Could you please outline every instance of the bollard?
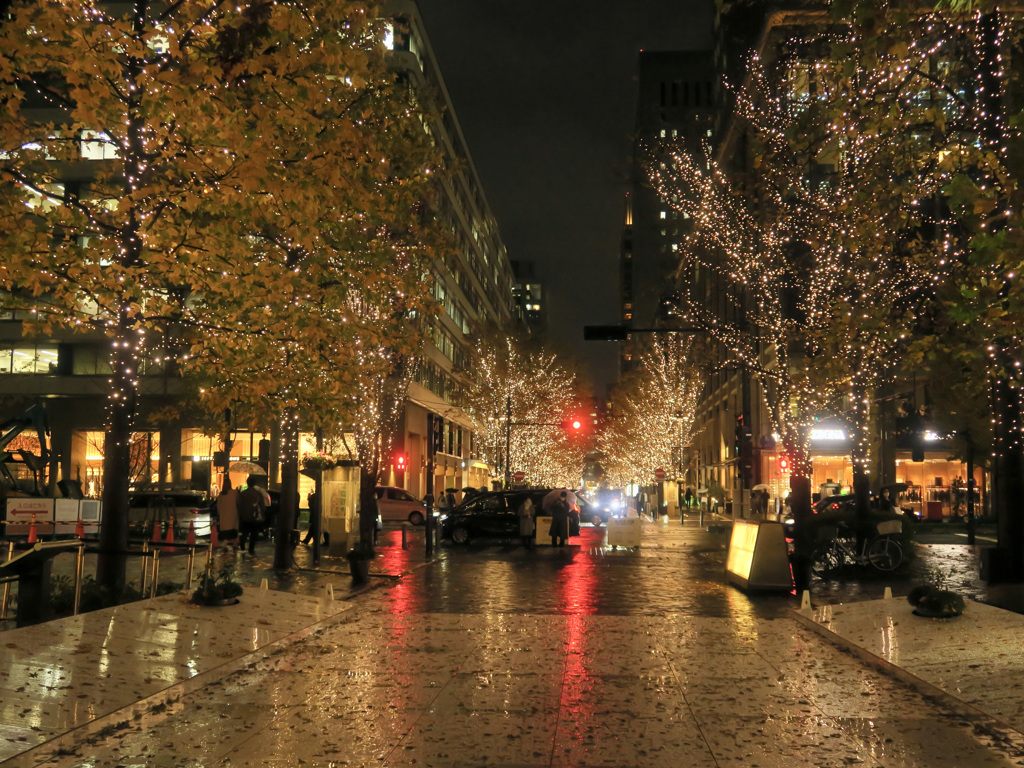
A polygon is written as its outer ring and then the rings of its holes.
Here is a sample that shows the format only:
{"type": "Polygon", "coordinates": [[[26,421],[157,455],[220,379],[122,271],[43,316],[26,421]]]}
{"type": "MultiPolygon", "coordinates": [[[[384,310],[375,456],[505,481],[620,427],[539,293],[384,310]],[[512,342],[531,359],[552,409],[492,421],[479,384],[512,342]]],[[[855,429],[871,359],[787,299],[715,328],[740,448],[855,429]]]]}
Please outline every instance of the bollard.
{"type": "Polygon", "coordinates": [[[334,592],[332,584],[329,583],[325,585],[324,590],[325,596],[328,601],[334,601],[334,592]]]}
{"type": "Polygon", "coordinates": [[[408,524],[403,524],[401,532],[401,546],[403,550],[408,549],[408,524]]]}
{"type": "Polygon", "coordinates": [[[150,551],[149,542],[143,543],[142,556],[140,559],[141,566],[139,595],[145,595],[147,591],[147,579],[149,571],[147,563],[147,559],[150,555],[150,551]]]}
{"type": "Polygon", "coordinates": [[[188,549],[187,554],[186,579],[185,584],[185,589],[187,590],[191,588],[193,579],[193,575],[195,555],[195,550],[194,546],[188,549]]]}
{"type": "Polygon", "coordinates": [[[809,590],[804,590],[802,593],[800,610],[811,610],[811,596],[809,590]]]}
{"type": "Polygon", "coordinates": [[[265,576],[261,581],[259,589],[262,591],[269,591],[269,584],[268,580],[265,576]]]}
{"type": "Polygon", "coordinates": [[[891,587],[886,586],[888,587],[885,587],[883,599],[892,599],[893,597],[892,591],[891,587]]]}
{"type": "MultiPolygon", "coordinates": [[[[5,582],[3,586],[2,601],[0,604],[0,620],[6,620],[7,616],[7,608],[9,597],[10,582],[5,582]]],[[[14,542],[10,541],[8,546],[7,561],[13,560],[14,542]]]]}
{"type": "Polygon", "coordinates": [[[153,561],[152,564],[152,580],[150,586],[150,598],[155,597],[156,595],[159,576],[159,561],[160,549],[154,548],[152,552],[153,561]]]}
{"type": "Polygon", "coordinates": [[[79,614],[83,573],[84,569],[84,541],[80,539],[76,558],[73,615],[77,616],[79,614]]]}

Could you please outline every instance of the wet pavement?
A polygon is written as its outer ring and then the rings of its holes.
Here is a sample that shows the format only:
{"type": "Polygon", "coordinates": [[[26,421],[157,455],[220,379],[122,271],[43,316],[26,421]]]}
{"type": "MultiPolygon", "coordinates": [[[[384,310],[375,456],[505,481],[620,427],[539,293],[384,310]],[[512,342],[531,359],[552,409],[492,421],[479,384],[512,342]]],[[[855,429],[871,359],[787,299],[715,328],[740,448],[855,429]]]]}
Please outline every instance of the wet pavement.
{"type": "MultiPolygon", "coordinates": [[[[639,550],[607,549],[601,529],[585,528],[573,547],[529,550],[500,543],[466,547],[443,546],[436,560],[425,564],[421,537],[415,549],[401,550],[392,532],[374,565],[376,589],[354,595],[333,624],[262,655],[254,648],[244,666],[123,725],[56,752],[44,747],[13,758],[10,765],[115,766],[365,765],[370,766],[734,766],[1010,766],[1022,761],[1016,741],[939,697],[924,695],[833,644],[793,618],[794,596],[742,592],[723,581],[726,534],[676,524],[648,524],[639,550]]],[[[917,579],[941,575],[948,589],[963,584],[971,597],[999,598],[977,581],[977,554],[960,545],[922,549],[906,572],[882,580],[853,573],[814,586],[814,603],[879,598],[887,585],[904,594],[917,579]]],[[[334,565],[284,578],[295,593],[315,595],[347,578],[334,565]]],[[[240,579],[256,584],[270,568],[263,553],[238,560],[240,579]]],[[[247,618],[249,626],[268,618],[248,591],[239,605],[222,608],[247,618]]],[[[106,642],[131,647],[136,638],[117,634],[106,642]]],[[[37,710],[27,703],[21,719],[31,722],[37,710]]]]}

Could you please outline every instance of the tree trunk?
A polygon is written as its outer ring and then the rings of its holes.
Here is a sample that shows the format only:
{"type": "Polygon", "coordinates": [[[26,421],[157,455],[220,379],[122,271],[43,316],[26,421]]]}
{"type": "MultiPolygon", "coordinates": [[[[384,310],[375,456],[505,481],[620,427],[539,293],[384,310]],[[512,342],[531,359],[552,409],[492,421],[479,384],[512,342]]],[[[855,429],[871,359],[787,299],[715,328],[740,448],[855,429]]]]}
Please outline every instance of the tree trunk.
{"type": "Polygon", "coordinates": [[[360,469],[359,528],[360,543],[371,548],[374,544],[377,513],[377,503],[375,490],[377,483],[378,471],[373,467],[369,467],[361,462],[360,469]]]}
{"type": "Polygon", "coordinates": [[[1021,394],[1019,389],[1012,387],[1005,376],[991,383],[993,415],[993,431],[992,502],[991,509],[996,518],[998,543],[996,553],[991,553],[987,575],[990,582],[1024,580],[1024,517],[1020,501],[1024,496],[1024,450],[1020,444],[1021,406],[1021,394]]]}
{"type": "Polygon", "coordinates": [[[298,494],[299,464],[299,422],[294,408],[287,408],[282,419],[281,430],[281,499],[276,530],[274,560],[273,567],[277,570],[286,570],[292,567],[293,543],[292,538],[298,516],[299,501],[298,494]]]}
{"type": "Polygon", "coordinates": [[[812,526],[811,491],[811,479],[809,475],[809,463],[804,440],[796,440],[794,444],[786,447],[790,460],[791,469],[790,486],[790,505],[794,521],[794,547],[792,562],[795,589],[798,595],[810,589],[812,556],[815,543],[815,532],[812,526]]]}
{"type": "Polygon", "coordinates": [[[122,331],[115,337],[111,361],[112,365],[111,390],[108,400],[108,415],[104,440],[102,518],[99,534],[99,553],[97,565],[97,580],[99,584],[119,593],[126,581],[126,552],[128,545],[129,478],[131,463],[131,440],[136,409],[136,381],[138,357],[136,343],[129,331],[127,317],[122,313],[121,321],[122,331]]]}

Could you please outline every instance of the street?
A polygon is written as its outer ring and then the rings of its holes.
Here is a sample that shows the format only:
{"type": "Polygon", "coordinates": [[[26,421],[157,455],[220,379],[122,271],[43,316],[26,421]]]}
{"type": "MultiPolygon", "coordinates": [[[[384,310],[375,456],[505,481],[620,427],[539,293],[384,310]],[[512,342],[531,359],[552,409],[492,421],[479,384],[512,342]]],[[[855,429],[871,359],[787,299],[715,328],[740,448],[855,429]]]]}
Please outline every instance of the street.
{"type": "MultiPolygon", "coordinates": [[[[791,595],[749,595],[723,583],[724,534],[676,524],[648,524],[639,551],[601,547],[604,530],[584,527],[578,547],[529,549],[497,543],[463,547],[444,545],[436,561],[422,566],[422,551],[400,550],[390,533],[375,566],[411,566],[402,579],[380,579],[380,586],[358,596],[343,622],[288,647],[249,667],[47,764],[66,766],[292,766],[296,765],[437,766],[768,766],[944,766],[1013,765],[1019,757],[1008,744],[838,649],[790,619],[791,595]]],[[[820,585],[814,596],[883,592],[886,583],[838,581],[820,585]]],[[[961,562],[938,544],[915,561],[914,569],[961,562]]],[[[895,590],[913,577],[904,574],[895,590]]],[[[246,610],[243,604],[219,610],[246,610]]]]}

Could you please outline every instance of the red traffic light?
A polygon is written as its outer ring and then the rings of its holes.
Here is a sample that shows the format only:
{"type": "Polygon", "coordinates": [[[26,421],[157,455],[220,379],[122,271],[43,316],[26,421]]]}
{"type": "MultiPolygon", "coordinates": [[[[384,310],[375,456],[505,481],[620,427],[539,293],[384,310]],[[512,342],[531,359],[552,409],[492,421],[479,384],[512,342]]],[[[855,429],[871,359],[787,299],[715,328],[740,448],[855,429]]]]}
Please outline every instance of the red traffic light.
{"type": "Polygon", "coordinates": [[[582,417],[573,416],[561,422],[562,429],[571,436],[576,435],[581,435],[587,432],[590,422],[586,419],[582,417]]]}
{"type": "Polygon", "coordinates": [[[782,473],[789,473],[790,465],[788,457],[784,456],[779,458],[779,468],[782,473]]]}
{"type": "Polygon", "coordinates": [[[395,457],[395,465],[396,469],[400,470],[404,470],[406,467],[406,457],[400,454],[395,457]]]}

